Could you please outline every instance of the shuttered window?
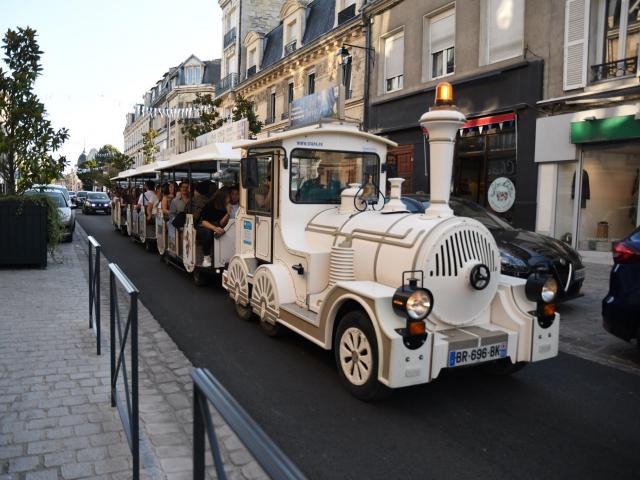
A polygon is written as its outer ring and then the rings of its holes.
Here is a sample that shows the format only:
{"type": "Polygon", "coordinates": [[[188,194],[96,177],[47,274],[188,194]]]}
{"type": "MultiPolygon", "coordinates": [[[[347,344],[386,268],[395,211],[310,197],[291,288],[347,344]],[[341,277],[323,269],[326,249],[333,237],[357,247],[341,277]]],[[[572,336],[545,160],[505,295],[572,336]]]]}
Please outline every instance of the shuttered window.
{"type": "Polygon", "coordinates": [[[487,15],[486,32],[487,51],[486,58],[486,63],[490,64],[521,55],[523,50],[524,24],[524,18],[525,0],[487,0],[486,11],[487,15]]]}
{"type": "Polygon", "coordinates": [[[588,31],[589,29],[589,0],[566,0],[565,10],[564,64],[563,89],[568,90],[585,87],[587,78],[588,31]]]}
{"type": "Polygon", "coordinates": [[[384,92],[390,92],[395,91],[403,88],[403,73],[404,51],[404,31],[384,39],[385,47],[384,80],[384,92]]]}
{"type": "Polygon", "coordinates": [[[429,39],[431,62],[431,78],[435,78],[454,73],[454,56],[455,34],[455,9],[451,9],[429,19],[429,39]]]}

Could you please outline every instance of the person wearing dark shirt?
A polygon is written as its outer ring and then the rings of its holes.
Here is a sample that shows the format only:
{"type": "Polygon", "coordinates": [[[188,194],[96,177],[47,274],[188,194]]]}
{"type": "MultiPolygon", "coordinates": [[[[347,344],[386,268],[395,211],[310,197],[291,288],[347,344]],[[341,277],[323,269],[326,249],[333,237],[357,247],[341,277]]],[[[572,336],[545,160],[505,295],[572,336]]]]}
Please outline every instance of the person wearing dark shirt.
{"type": "Polygon", "coordinates": [[[211,255],[214,236],[219,236],[225,233],[224,227],[226,226],[229,220],[231,212],[230,196],[226,189],[222,189],[217,191],[211,201],[207,202],[200,213],[200,222],[197,228],[197,241],[202,245],[204,257],[202,267],[211,267],[211,255]]]}

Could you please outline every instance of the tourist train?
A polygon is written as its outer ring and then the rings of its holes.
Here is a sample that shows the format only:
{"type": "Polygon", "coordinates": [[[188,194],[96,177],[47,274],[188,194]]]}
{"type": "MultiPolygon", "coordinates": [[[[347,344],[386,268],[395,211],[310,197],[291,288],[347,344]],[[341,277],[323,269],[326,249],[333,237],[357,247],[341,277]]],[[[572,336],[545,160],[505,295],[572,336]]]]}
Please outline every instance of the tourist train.
{"type": "Polygon", "coordinates": [[[392,389],[431,382],[445,370],[478,364],[497,374],[509,374],[529,363],[554,357],[558,354],[559,320],[554,303],[559,288],[552,276],[539,272],[525,280],[500,274],[500,254],[490,231],[475,219],[454,216],[448,205],[455,137],[466,117],[452,105],[452,86],[444,82],[436,87],[436,103],[419,121],[429,138],[431,204],[424,214],[409,213],[401,199],[402,178],[386,178],[386,153],[395,143],[342,122],[319,123],[238,142],[233,152],[218,148],[208,156],[181,154],[162,164],[123,173],[115,180],[128,183],[144,177],[149,169],[193,182],[194,172],[220,175],[221,165],[232,165],[240,186],[240,205],[234,220],[226,224],[224,233],[216,238],[212,252],[198,251],[193,217],[188,215],[182,234],[158,214],[152,236],[130,208],[113,208],[114,227],[123,230],[124,213],[129,234],[144,242],[154,237],[160,253],[177,261],[201,283],[203,274],[222,273],[217,277],[233,302],[239,318],[256,319],[267,334],[276,335],[285,327],[334,354],[339,375],[347,389],[359,399],[371,400],[389,393],[392,389]],[[201,258],[209,253],[213,261],[204,268],[201,258]]]}

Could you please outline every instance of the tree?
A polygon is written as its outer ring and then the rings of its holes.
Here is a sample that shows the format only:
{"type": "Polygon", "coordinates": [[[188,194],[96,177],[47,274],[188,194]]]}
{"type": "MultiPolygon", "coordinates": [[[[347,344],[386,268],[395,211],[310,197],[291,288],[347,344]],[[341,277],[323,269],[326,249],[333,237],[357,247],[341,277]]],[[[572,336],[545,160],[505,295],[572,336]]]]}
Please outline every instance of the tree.
{"type": "Polygon", "coordinates": [[[154,160],[154,156],[159,150],[158,146],[155,143],[155,139],[158,135],[158,133],[155,129],[151,129],[144,133],[143,134],[143,158],[144,164],[151,164],[154,160]]]}
{"type": "Polygon", "coordinates": [[[255,135],[259,133],[263,125],[262,121],[259,121],[254,110],[254,102],[248,100],[238,94],[236,98],[232,113],[232,117],[233,121],[238,121],[243,118],[247,118],[250,132],[255,135]]]}
{"type": "Polygon", "coordinates": [[[221,99],[214,100],[211,94],[204,94],[196,93],[196,97],[192,104],[193,107],[200,109],[200,114],[198,118],[190,118],[179,120],[181,127],[182,134],[186,135],[190,140],[194,140],[199,136],[216,129],[223,125],[224,121],[220,116],[218,109],[221,99]]]}
{"type": "Polygon", "coordinates": [[[116,176],[119,172],[130,168],[134,161],[128,156],[122,153],[115,147],[109,144],[105,144],[97,152],[94,159],[88,160],[79,165],[78,176],[83,183],[84,189],[92,189],[96,186],[111,188],[112,186],[111,178],[116,176]]]}
{"type": "Polygon", "coordinates": [[[35,183],[48,183],[60,177],[67,163],[66,157],[62,156],[55,158],[52,154],[58,151],[69,136],[66,127],[54,131],[44,106],[33,92],[35,81],[42,71],[40,62],[41,54],[36,38],[36,31],[28,27],[24,28],[18,27],[16,31],[9,29],[3,39],[4,61],[9,70],[0,69],[0,176],[4,179],[9,195],[28,188],[35,183]]]}

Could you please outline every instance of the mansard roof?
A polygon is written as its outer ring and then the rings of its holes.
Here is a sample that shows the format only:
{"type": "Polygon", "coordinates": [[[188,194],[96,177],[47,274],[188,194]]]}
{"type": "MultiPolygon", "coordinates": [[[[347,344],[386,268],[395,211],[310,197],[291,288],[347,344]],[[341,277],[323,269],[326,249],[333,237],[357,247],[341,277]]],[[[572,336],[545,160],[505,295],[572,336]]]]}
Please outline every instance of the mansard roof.
{"type": "MultiPolygon", "coordinates": [[[[335,0],[314,0],[306,6],[306,23],[303,37],[301,44],[298,48],[301,48],[317,39],[319,37],[333,29],[334,25],[335,11],[335,0]]],[[[282,23],[265,35],[265,45],[262,60],[261,69],[265,69],[282,59],[283,43],[283,25],[282,23]]]]}

